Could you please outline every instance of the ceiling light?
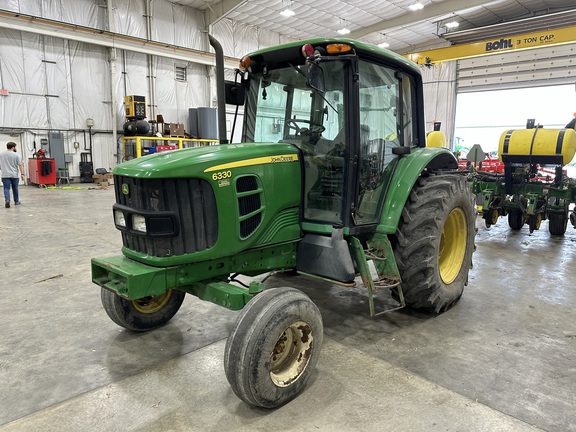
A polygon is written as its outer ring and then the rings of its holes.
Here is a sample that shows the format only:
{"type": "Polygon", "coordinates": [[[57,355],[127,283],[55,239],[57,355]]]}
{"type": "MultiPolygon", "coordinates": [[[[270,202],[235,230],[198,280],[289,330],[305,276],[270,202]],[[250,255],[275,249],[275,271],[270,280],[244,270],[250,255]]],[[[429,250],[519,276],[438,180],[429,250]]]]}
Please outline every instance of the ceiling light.
{"type": "Polygon", "coordinates": [[[449,29],[455,28],[459,26],[459,23],[456,21],[452,21],[445,24],[445,27],[449,29]]]}
{"type": "Polygon", "coordinates": [[[287,9],[284,10],[280,12],[280,16],[281,15],[285,17],[291,17],[295,15],[295,12],[292,10],[287,8],[287,9]]]}
{"type": "Polygon", "coordinates": [[[340,35],[346,35],[350,33],[351,32],[350,30],[346,28],[342,28],[337,31],[340,35]]]}
{"type": "Polygon", "coordinates": [[[409,6],[409,9],[413,11],[415,11],[423,9],[424,6],[421,3],[417,2],[409,6]]]}
{"type": "Polygon", "coordinates": [[[383,48],[387,48],[391,45],[387,42],[383,42],[377,45],[380,47],[383,48]]]}

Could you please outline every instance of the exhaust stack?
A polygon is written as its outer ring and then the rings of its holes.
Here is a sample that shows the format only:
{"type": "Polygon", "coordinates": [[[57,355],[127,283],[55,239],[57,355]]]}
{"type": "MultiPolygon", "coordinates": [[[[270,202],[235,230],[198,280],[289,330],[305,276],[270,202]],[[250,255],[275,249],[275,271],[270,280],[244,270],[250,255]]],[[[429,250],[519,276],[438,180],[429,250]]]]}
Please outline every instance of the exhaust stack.
{"type": "Polygon", "coordinates": [[[216,77],[217,101],[219,139],[220,144],[225,144],[229,143],[226,133],[226,112],[224,76],[224,58],[222,46],[217,39],[210,35],[208,35],[210,44],[214,49],[215,53],[216,65],[215,73],[216,77]]]}

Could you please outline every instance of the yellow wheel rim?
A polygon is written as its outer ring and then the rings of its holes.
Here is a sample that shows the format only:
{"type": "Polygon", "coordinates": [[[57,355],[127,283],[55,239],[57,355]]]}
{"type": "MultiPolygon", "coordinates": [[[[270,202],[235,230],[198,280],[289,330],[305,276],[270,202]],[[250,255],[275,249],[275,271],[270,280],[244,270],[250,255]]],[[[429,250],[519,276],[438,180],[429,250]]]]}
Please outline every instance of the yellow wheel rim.
{"type": "Polygon", "coordinates": [[[542,219],[542,215],[540,214],[539,213],[536,217],[536,223],[535,225],[536,229],[539,229],[541,225],[542,219]]]}
{"type": "Polygon", "coordinates": [[[269,371],[270,377],[276,386],[283,387],[287,387],[296,381],[302,374],[306,368],[311,358],[313,337],[311,327],[306,323],[302,321],[296,321],[285,330],[278,340],[270,358],[269,371]]]}
{"type": "Polygon", "coordinates": [[[491,224],[496,224],[497,220],[498,222],[499,213],[497,209],[493,209],[492,211],[491,220],[491,224]]]}
{"type": "Polygon", "coordinates": [[[450,284],[455,280],[459,273],[462,267],[467,245],[467,234],[466,217],[464,211],[459,208],[455,208],[449,214],[444,226],[440,241],[439,258],[439,266],[440,276],[445,284],[450,284]]]}
{"type": "Polygon", "coordinates": [[[135,309],[139,312],[145,314],[151,314],[157,312],[163,308],[168,302],[171,296],[172,290],[168,290],[167,292],[161,295],[157,296],[150,296],[135,300],[132,302],[135,309]]]}

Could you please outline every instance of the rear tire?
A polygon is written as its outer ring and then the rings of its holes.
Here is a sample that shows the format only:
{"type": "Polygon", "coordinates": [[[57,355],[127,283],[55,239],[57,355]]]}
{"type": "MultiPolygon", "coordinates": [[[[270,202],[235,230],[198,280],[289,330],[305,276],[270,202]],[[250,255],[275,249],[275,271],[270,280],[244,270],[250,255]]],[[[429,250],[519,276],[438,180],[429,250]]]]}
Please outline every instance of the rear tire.
{"type": "Polygon", "coordinates": [[[402,280],[402,288],[406,304],[414,308],[434,311],[440,313],[451,307],[461,296],[468,279],[468,272],[472,265],[472,256],[474,247],[476,212],[474,196],[465,176],[455,175],[434,175],[427,177],[421,176],[415,184],[403,210],[396,237],[393,243],[395,256],[402,280]]]}
{"type": "Polygon", "coordinates": [[[136,300],[131,301],[126,299],[107,289],[101,288],[101,298],[102,304],[107,314],[116,324],[129,330],[141,332],[151,330],[165,324],[174,316],[181,306],[186,294],[185,292],[177,290],[168,290],[164,294],[157,296],[151,296],[136,300]]]}
{"type": "Polygon", "coordinates": [[[555,213],[551,213],[548,215],[549,223],[549,231],[551,235],[564,236],[567,228],[568,219],[565,214],[555,213]]]}
{"type": "Polygon", "coordinates": [[[304,293],[292,288],[272,288],[264,291],[256,296],[246,305],[238,319],[236,326],[226,343],[224,361],[224,365],[226,376],[235,394],[246,403],[259,407],[274,408],[283,405],[301,393],[310,377],[318,359],[323,337],[323,325],[321,315],[317,307],[304,293]]]}

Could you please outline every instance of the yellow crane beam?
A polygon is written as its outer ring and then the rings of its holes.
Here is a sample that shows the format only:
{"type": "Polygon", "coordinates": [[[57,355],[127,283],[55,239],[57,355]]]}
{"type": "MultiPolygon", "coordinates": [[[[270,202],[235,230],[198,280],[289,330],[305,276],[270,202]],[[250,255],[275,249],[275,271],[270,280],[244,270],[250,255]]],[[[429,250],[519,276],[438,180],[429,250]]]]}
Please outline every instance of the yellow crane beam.
{"type": "Polygon", "coordinates": [[[483,56],[507,52],[565,44],[576,42],[576,26],[570,26],[527,33],[507,36],[484,40],[478,42],[459,44],[447,47],[406,54],[403,56],[418,64],[432,64],[444,61],[455,60],[465,58],[483,56]]]}

